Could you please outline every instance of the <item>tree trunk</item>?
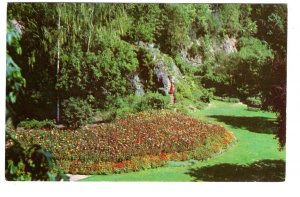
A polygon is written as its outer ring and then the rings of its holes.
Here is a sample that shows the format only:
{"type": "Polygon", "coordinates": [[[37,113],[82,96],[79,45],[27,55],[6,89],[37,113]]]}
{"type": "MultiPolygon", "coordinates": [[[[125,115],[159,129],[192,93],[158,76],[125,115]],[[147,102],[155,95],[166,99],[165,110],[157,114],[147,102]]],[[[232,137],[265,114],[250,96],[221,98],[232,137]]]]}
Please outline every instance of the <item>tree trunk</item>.
{"type": "Polygon", "coordinates": [[[90,23],[90,30],[88,39],[88,43],[87,52],[89,52],[90,45],[91,39],[92,34],[94,26],[93,28],[93,17],[94,9],[93,9],[91,14],[90,23]]]}
{"type": "MultiPolygon", "coordinates": [[[[60,14],[61,14],[59,9],[58,18],[58,33],[57,50],[57,82],[59,81],[59,77],[60,67],[59,62],[60,64],[59,60],[60,56],[60,14]]],[[[56,106],[57,110],[56,119],[57,124],[61,123],[60,122],[60,99],[59,90],[57,90],[57,97],[56,106]]]]}

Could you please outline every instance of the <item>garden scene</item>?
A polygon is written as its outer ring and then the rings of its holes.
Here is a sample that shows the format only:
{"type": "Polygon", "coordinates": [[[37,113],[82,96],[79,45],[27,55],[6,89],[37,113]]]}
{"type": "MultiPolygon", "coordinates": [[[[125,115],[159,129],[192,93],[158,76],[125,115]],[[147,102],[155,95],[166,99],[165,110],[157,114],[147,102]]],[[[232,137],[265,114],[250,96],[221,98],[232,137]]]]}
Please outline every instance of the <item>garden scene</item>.
{"type": "Polygon", "coordinates": [[[13,181],[102,181],[231,182],[285,182],[286,134],[286,71],[287,39],[287,6],[283,4],[190,4],[84,3],[8,3],[7,9],[6,56],[6,128],[5,151],[5,180],[13,181]]]}

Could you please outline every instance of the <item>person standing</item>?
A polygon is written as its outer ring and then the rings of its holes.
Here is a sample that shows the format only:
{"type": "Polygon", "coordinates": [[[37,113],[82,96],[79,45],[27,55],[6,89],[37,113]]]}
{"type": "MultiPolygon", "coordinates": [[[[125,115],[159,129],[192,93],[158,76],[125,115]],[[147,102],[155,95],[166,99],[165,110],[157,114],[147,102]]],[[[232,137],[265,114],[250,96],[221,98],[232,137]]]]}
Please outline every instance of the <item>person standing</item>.
{"type": "Polygon", "coordinates": [[[172,80],[170,80],[171,83],[169,91],[170,97],[170,103],[173,104],[176,102],[175,91],[175,86],[173,78],[172,80]]]}

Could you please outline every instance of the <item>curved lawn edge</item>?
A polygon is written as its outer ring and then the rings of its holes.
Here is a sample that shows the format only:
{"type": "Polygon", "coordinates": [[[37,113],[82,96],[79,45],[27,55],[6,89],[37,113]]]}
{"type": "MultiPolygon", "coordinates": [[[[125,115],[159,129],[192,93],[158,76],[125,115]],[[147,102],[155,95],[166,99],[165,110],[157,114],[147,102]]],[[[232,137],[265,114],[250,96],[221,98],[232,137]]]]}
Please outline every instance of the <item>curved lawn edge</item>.
{"type": "Polygon", "coordinates": [[[205,160],[220,154],[230,146],[236,139],[232,133],[228,131],[222,126],[209,123],[205,123],[189,116],[171,111],[162,110],[158,111],[143,112],[127,116],[127,117],[108,124],[102,124],[97,127],[90,128],[86,127],[78,130],[36,130],[20,131],[15,133],[19,139],[28,145],[34,142],[42,145],[52,152],[57,159],[59,165],[66,173],[73,174],[83,174],[87,175],[121,173],[133,172],[153,168],[164,166],[170,161],[184,161],[192,159],[199,160],[205,160]]]}
{"type": "Polygon", "coordinates": [[[276,120],[276,113],[261,111],[248,111],[247,106],[234,103],[216,101],[212,101],[210,106],[200,111],[196,111],[191,114],[195,118],[215,124],[221,124],[228,130],[233,133],[237,140],[230,145],[223,154],[214,156],[213,158],[202,161],[196,161],[191,165],[184,165],[185,162],[173,162],[177,165],[168,165],[164,167],[129,173],[105,175],[93,175],[79,181],[93,181],[116,182],[120,181],[125,182],[143,181],[152,182],[181,182],[204,181],[280,181],[284,180],[285,173],[284,168],[286,157],[286,151],[279,150],[278,142],[271,132],[254,132],[258,129],[262,131],[268,131],[268,124],[264,124],[264,120],[276,120]],[[248,121],[253,122],[253,127],[248,127],[247,124],[232,124],[236,122],[230,121],[222,122],[212,116],[247,117],[260,117],[254,122],[250,119],[248,121]],[[278,180],[276,173],[284,178],[278,180]],[[235,170],[237,168],[241,174],[237,174],[235,170]],[[219,169],[219,166],[224,167],[219,169]],[[276,175],[275,180],[273,175],[276,175]]]}

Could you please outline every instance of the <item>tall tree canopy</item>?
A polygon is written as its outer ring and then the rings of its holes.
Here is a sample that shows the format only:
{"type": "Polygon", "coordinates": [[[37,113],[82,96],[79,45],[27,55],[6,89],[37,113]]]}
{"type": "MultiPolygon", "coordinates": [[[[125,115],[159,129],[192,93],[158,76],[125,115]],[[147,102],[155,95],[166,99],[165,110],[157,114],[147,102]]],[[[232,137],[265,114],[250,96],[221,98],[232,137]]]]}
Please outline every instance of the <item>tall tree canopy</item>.
{"type": "Polygon", "coordinates": [[[21,69],[22,74],[26,80],[26,88],[13,107],[21,120],[27,117],[44,118],[55,118],[60,102],[71,97],[77,97],[84,100],[88,100],[93,107],[103,109],[116,101],[134,93],[134,89],[132,85],[132,77],[140,74],[142,83],[148,92],[155,91],[156,85],[161,82],[153,75],[158,71],[154,70],[155,60],[166,61],[169,69],[173,69],[176,65],[189,81],[186,87],[180,90],[191,90],[196,87],[203,94],[214,89],[216,95],[223,96],[239,97],[242,101],[255,98],[260,100],[264,108],[277,112],[280,129],[278,136],[282,145],[285,143],[285,123],[287,23],[287,6],[283,4],[172,4],[112,4],[90,3],[8,3],[8,17],[16,21],[24,27],[24,32],[20,41],[21,55],[8,46],[9,53],[21,69]],[[145,73],[152,76],[145,78],[145,73]],[[145,50],[144,46],[152,46],[145,50]]]}

